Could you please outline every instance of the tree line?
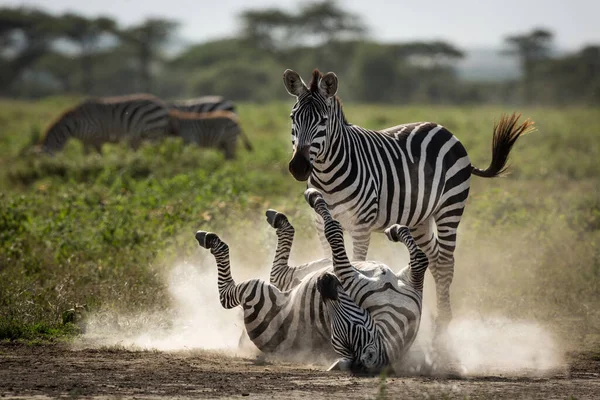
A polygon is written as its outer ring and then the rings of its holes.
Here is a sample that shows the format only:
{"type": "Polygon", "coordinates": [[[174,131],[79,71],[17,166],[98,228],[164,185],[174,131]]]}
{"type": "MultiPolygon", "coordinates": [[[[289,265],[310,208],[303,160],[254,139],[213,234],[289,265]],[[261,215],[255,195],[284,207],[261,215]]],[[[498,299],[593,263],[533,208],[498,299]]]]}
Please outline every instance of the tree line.
{"type": "Polygon", "coordinates": [[[239,14],[239,30],[233,37],[189,45],[176,54],[170,53],[178,26],[176,21],[164,19],[148,19],[137,25],[124,27],[108,16],[89,18],[72,13],[57,15],[33,8],[0,8],[0,96],[32,98],[57,94],[71,94],[104,96],[138,92],[149,92],[165,98],[181,98],[215,94],[242,101],[266,102],[288,97],[281,85],[281,73],[288,67],[307,75],[315,66],[324,71],[335,71],[343,82],[343,98],[352,101],[401,104],[408,103],[449,104],[498,103],[549,104],[600,104],[600,45],[591,44],[571,54],[555,55],[552,31],[543,28],[505,36],[503,55],[520,59],[521,79],[498,82],[467,82],[457,77],[456,64],[466,56],[464,51],[445,41],[382,43],[370,39],[368,28],[358,15],[346,11],[333,0],[303,3],[294,14],[277,8],[245,10],[239,14]]]}

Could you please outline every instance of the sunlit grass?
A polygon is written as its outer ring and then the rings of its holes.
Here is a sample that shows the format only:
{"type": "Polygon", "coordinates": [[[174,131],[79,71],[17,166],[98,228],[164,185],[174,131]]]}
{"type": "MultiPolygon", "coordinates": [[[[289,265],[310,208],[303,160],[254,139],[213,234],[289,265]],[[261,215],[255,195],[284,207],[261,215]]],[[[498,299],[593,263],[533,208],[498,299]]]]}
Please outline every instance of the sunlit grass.
{"type": "MultiPolygon", "coordinates": [[[[63,336],[77,331],[61,324],[61,312],[78,304],[87,304],[91,311],[105,309],[123,311],[168,309],[170,302],[163,276],[176,260],[193,260],[198,253],[192,234],[197,228],[229,232],[234,246],[255,251],[246,257],[268,258],[274,242],[261,231],[255,231],[267,207],[287,212],[297,229],[297,238],[314,240],[312,217],[301,196],[306,184],[295,181],[286,169],[291,153],[289,115],[291,102],[261,106],[245,104],[238,106],[242,123],[256,150],[250,153],[239,147],[237,160],[226,162],[218,151],[200,149],[172,140],[131,152],[126,146],[106,145],[103,156],[82,154],[81,144],[71,141],[63,153],[53,158],[27,153],[33,136],[42,132],[50,121],[76,99],[54,98],[35,103],[0,101],[0,337],[7,339],[63,336]]],[[[537,131],[518,140],[511,157],[512,173],[508,177],[494,180],[475,179],[460,232],[453,300],[456,310],[500,311],[506,314],[546,321],[569,320],[582,335],[599,328],[600,232],[600,116],[595,109],[532,109],[517,110],[536,121],[537,131]]],[[[430,120],[444,124],[464,143],[474,165],[484,169],[490,161],[492,125],[504,113],[515,111],[509,107],[456,108],[442,107],[385,107],[348,104],[345,109],[350,122],[372,128],[381,128],[406,122],[430,120]]],[[[388,246],[381,235],[374,238],[370,256],[392,263],[397,261],[381,250],[388,246]]],[[[567,325],[560,325],[556,331],[568,332],[567,325]]]]}

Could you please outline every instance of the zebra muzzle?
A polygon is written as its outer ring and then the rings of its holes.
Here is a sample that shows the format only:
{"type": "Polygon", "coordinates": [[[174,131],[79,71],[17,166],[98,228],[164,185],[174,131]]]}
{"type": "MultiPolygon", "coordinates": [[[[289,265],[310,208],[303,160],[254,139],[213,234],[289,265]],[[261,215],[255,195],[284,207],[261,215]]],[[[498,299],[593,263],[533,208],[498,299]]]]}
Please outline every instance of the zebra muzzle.
{"type": "Polygon", "coordinates": [[[296,180],[301,181],[306,181],[309,177],[312,171],[312,165],[310,161],[309,154],[310,146],[306,146],[301,148],[296,149],[295,153],[289,163],[289,170],[292,175],[296,180]]]}
{"type": "Polygon", "coordinates": [[[202,231],[197,231],[195,235],[195,237],[201,247],[208,249],[211,247],[212,243],[217,237],[214,233],[202,231]]]}
{"type": "Polygon", "coordinates": [[[324,300],[338,300],[338,287],[340,284],[338,278],[334,275],[330,273],[326,272],[319,277],[317,281],[317,288],[321,295],[324,300]]]}

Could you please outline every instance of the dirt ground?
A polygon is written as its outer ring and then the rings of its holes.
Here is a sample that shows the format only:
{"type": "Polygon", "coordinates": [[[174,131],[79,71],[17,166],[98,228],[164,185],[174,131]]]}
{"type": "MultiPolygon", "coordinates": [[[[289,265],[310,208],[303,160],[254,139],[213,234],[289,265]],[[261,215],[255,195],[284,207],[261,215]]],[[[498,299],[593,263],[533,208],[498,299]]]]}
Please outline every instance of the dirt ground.
{"type": "Polygon", "coordinates": [[[4,343],[0,345],[0,396],[4,398],[33,398],[64,397],[109,398],[121,397],[134,398],[242,398],[300,399],[308,397],[312,399],[373,399],[377,398],[468,399],[490,398],[499,399],[600,399],[600,356],[591,354],[571,354],[567,364],[547,376],[530,377],[524,376],[490,376],[447,379],[428,377],[397,377],[387,378],[383,387],[380,378],[353,377],[341,372],[327,373],[321,367],[275,362],[260,363],[253,359],[238,358],[202,351],[161,352],[157,351],[132,351],[118,348],[76,349],[66,345],[29,345],[4,343]]]}

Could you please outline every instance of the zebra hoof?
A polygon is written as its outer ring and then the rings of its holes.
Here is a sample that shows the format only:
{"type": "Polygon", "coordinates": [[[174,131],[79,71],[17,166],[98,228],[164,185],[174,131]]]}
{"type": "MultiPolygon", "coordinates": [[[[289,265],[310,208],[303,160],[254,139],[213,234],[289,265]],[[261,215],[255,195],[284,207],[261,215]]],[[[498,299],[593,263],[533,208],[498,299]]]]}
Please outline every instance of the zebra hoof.
{"type": "Polygon", "coordinates": [[[408,227],[404,225],[394,224],[386,229],[384,232],[386,236],[389,240],[393,242],[397,242],[401,240],[401,236],[411,236],[410,231],[408,227]]]}
{"type": "Polygon", "coordinates": [[[338,300],[338,291],[337,289],[340,284],[338,278],[333,274],[326,272],[321,275],[317,280],[317,288],[321,295],[324,300],[338,300]]]}
{"type": "Polygon", "coordinates": [[[217,235],[213,233],[204,231],[197,231],[195,235],[195,237],[198,242],[200,246],[206,249],[210,249],[214,239],[218,239],[217,235]]]}
{"type": "Polygon", "coordinates": [[[304,194],[305,199],[311,207],[312,208],[314,208],[319,200],[323,200],[324,201],[322,194],[317,190],[312,188],[308,188],[304,193],[304,194]]]}
{"type": "Polygon", "coordinates": [[[273,228],[277,229],[281,227],[284,223],[288,221],[286,216],[283,214],[271,209],[270,209],[266,211],[266,215],[267,221],[273,228]]]}

